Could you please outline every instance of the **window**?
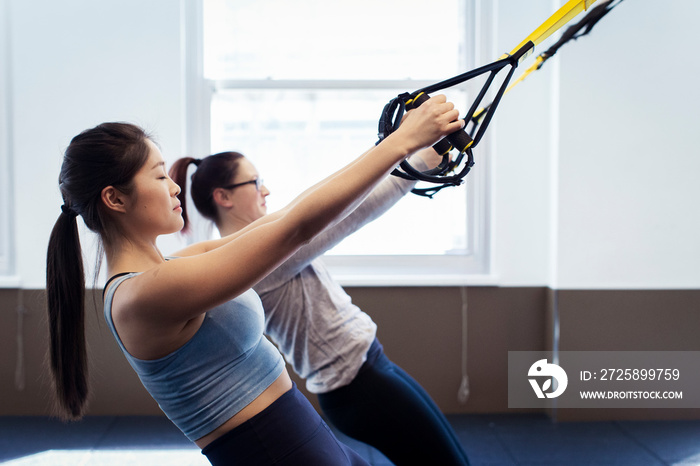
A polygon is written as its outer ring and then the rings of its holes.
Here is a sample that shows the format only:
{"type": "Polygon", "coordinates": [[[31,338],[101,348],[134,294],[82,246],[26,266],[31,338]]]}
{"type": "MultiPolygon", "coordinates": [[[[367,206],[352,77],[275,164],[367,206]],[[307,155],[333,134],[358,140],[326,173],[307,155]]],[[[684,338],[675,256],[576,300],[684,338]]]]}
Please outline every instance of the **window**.
{"type": "MultiPolygon", "coordinates": [[[[357,0],[350,2],[261,0],[249,3],[230,0],[203,0],[203,37],[202,56],[204,80],[212,94],[201,93],[208,102],[208,150],[213,153],[232,149],[243,153],[254,163],[272,193],[267,199],[270,211],[280,208],[301,191],[371,147],[377,141],[377,123],[384,105],[398,94],[420,88],[474,68],[476,37],[474,25],[478,0],[387,1],[357,0]]],[[[345,284],[462,284],[467,276],[488,273],[486,173],[483,150],[489,143],[481,144],[481,160],[461,187],[442,190],[433,200],[409,194],[380,219],[361,229],[327,254],[325,259],[336,276],[345,284]]],[[[465,86],[444,91],[461,110],[466,108],[471,89],[465,86]]]]}

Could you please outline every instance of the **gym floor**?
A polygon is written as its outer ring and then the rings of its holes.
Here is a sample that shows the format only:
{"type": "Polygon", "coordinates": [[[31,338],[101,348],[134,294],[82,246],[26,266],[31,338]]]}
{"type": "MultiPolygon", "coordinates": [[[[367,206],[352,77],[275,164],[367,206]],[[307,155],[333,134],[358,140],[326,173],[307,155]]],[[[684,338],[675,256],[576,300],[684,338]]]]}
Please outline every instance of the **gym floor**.
{"type": "MultiPolygon", "coordinates": [[[[492,415],[448,415],[473,465],[636,465],[700,465],[700,421],[642,421],[554,423],[543,414],[496,414],[492,415]]],[[[0,462],[4,465],[105,465],[145,465],[150,466],[179,465],[192,466],[209,464],[197,449],[164,417],[89,417],[77,423],[67,424],[43,417],[0,417],[0,462]]],[[[372,448],[337,433],[340,439],[353,448],[374,466],[384,466],[393,464],[372,448]]]]}

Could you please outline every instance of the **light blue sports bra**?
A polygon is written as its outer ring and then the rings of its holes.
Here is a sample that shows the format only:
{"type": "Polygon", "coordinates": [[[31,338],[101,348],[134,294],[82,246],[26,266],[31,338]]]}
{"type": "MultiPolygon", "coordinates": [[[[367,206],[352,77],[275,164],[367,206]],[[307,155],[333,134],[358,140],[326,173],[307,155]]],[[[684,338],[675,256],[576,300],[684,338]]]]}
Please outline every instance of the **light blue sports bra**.
{"type": "Polygon", "coordinates": [[[113,323],[111,310],[114,294],[120,284],[139,273],[130,273],[115,278],[114,283],[105,294],[104,311],[106,321],[128,361],[136,372],[145,387],[171,421],[193,442],[211,432],[236,414],[256,398],[279,377],[284,368],[284,361],[278,350],[263,336],[264,316],[262,305],[257,294],[252,289],[230,301],[208,311],[200,328],[192,338],[181,347],[163,358],[152,360],[141,360],[130,355],[120,340],[113,323]]]}

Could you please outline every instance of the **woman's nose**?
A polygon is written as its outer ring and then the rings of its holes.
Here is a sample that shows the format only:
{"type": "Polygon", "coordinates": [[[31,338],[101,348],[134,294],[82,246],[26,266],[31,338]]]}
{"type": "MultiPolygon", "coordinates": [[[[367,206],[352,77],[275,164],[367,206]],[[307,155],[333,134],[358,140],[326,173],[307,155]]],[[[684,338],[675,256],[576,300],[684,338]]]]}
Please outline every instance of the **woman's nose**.
{"type": "Polygon", "coordinates": [[[173,186],[174,195],[172,196],[176,196],[180,194],[181,190],[180,186],[171,179],[170,180],[170,181],[173,186]]]}

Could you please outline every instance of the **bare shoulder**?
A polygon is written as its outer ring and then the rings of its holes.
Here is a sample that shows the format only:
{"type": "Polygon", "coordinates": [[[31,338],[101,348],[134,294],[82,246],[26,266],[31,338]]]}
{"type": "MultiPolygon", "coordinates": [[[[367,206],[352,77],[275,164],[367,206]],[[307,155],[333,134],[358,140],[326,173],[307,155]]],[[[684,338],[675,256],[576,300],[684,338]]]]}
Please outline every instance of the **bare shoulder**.
{"type": "Polygon", "coordinates": [[[199,315],[195,318],[178,320],[168,316],[161,308],[149,308],[147,304],[151,300],[143,296],[150,280],[148,274],[139,274],[122,282],[114,292],[112,304],[112,319],[119,338],[126,349],[132,356],[145,360],[157,359],[165,356],[183,345],[195,334],[202,322],[204,314],[199,315]]]}
{"type": "MultiPolygon", "coordinates": [[[[170,301],[176,301],[183,290],[177,279],[178,274],[173,272],[173,266],[169,263],[174,261],[168,261],[144,271],[140,272],[118,284],[118,288],[113,290],[112,311],[113,319],[120,322],[136,320],[145,323],[151,321],[158,325],[164,325],[175,316],[163,312],[170,301]]],[[[188,320],[183,318],[181,322],[170,322],[174,324],[183,323],[188,320]]],[[[181,268],[175,265],[175,269],[181,268]]],[[[109,284],[113,287],[117,284],[109,284]]]]}

